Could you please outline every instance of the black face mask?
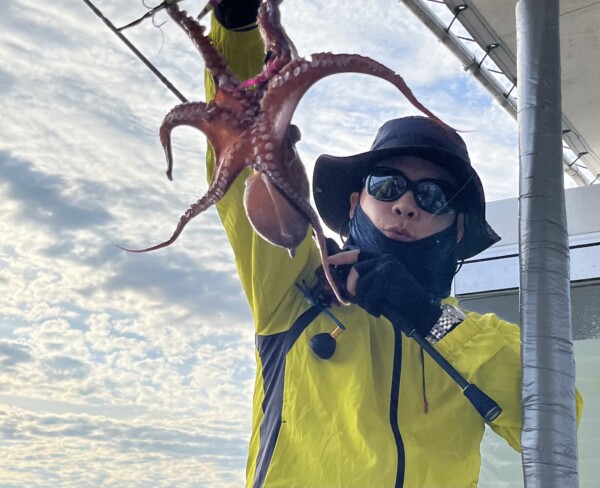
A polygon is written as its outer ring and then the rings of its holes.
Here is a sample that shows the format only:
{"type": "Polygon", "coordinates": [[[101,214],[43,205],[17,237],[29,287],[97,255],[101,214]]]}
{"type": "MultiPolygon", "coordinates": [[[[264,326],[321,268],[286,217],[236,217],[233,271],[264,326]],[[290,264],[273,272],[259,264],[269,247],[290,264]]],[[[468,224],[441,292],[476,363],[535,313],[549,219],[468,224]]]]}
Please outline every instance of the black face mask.
{"type": "Polygon", "coordinates": [[[409,242],[404,242],[391,239],[384,235],[372,222],[358,203],[350,223],[350,230],[348,238],[345,244],[345,249],[358,248],[367,251],[380,254],[390,254],[396,256],[422,285],[438,300],[449,296],[452,282],[456,269],[456,251],[457,219],[446,229],[426,238],[409,242]]]}

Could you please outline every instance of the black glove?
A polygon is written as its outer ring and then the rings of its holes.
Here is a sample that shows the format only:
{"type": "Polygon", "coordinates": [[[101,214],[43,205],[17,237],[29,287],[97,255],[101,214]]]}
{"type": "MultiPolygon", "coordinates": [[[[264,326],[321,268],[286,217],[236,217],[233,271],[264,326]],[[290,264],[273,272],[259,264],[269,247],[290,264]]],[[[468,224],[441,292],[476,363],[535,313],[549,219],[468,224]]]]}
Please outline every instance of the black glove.
{"type": "Polygon", "coordinates": [[[223,0],[214,8],[214,14],[221,25],[230,30],[249,30],[255,26],[260,0],[223,0]]]}
{"type": "Polygon", "coordinates": [[[395,327],[399,327],[405,334],[410,336],[413,331],[418,332],[424,339],[431,330],[441,315],[440,301],[434,299],[417,281],[397,257],[388,254],[378,255],[360,250],[357,263],[353,265],[359,276],[353,301],[372,315],[376,317],[383,315],[390,320],[395,327]]]}

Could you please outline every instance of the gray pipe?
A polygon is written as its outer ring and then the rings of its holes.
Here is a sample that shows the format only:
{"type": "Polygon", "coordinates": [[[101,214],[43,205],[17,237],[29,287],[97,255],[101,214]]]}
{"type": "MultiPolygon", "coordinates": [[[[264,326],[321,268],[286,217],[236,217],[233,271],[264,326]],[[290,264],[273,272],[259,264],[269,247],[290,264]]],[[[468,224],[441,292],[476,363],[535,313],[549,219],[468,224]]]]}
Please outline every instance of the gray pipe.
{"type": "Polygon", "coordinates": [[[518,71],[520,188],[519,230],[520,278],[520,308],[523,363],[522,396],[523,428],[521,438],[525,487],[573,488],[578,486],[577,447],[575,401],[575,367],[573,355],[570,296],[569,253],[562,165],[559,16],[559,0],[520,0],[517,6],[518,71]]]}

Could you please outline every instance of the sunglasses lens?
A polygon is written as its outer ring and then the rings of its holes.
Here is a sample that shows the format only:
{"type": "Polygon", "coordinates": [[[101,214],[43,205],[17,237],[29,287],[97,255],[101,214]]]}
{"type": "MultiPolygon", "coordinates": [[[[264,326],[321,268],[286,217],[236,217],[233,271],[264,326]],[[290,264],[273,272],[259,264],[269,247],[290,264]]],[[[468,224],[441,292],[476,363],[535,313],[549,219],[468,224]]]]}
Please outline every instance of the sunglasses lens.
{"type": "Polygon", "coordinates": [[[365,181],[365,187],[367,194],[376,199],[382,201],[392,201],[396,200],[410,190],[413,191],[415,200],[419,207],[429,213],[436,214],[443,214],[453,210],[449,203],[449,196],[453,192],[451,187],[443,182],[435,180],[422,180],[415,182],[411,182],[399,171],[389,168],[381,167],[383,168],[375,168],[365,181]]]}
{"type": "Polygon", "coordinates": [[[366,187],[367,193],[374,198],[385,201],[392,201],[397,199],[405,193],[407,186],[407,181],[402,175],[396,174],[379,174],[375,171],[367,178],[366,187]]]}
{"type": "Polygon", "coordinates": [[[441,214],[446,213],[451,210],[448,204],[448,198],[441,186],[434,182],[428,181],[423,181],[416,184],[415,198],[418,205],[423,209],[429,213],[436,214],[441,214]]]}

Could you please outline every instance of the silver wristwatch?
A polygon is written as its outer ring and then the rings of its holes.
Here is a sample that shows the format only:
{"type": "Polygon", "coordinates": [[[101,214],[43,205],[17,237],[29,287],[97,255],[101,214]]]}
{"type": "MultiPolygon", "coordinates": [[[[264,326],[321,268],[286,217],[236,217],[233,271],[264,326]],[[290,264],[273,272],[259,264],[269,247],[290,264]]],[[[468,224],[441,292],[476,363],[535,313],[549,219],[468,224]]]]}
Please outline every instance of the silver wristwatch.
{"type": "Polygon", "coordinates": [[[450,304],[442,304],[441,306],[442,314],[425,339],[432,345],[436,343],[440,340],[451,330],[467,318],[465,314],[458,308],[450,304]]]}

